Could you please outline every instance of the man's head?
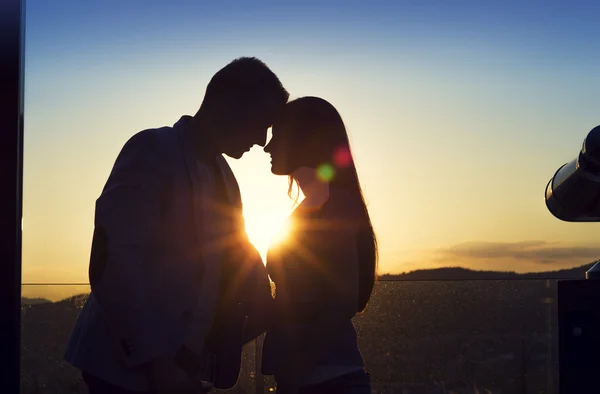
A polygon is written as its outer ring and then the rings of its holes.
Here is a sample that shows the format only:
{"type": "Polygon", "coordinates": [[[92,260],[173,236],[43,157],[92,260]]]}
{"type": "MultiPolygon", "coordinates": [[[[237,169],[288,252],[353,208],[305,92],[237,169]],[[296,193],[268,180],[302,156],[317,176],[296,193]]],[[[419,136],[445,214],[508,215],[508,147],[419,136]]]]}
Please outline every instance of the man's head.
{"type": "Polygon", "coordinates": [[[206,127],[205,132],[209,133],[219,151],[233,158],[239,158],[255,144],[262,146],[266,144],[267,129],[271,126],[276,115],[288,100],[289,94],[282,85],[277,76],[259,59],[248,57],[242,57],[231,62],[216,73],[208,84],[202,105],[195,117],[201,120],[206,127]]]}

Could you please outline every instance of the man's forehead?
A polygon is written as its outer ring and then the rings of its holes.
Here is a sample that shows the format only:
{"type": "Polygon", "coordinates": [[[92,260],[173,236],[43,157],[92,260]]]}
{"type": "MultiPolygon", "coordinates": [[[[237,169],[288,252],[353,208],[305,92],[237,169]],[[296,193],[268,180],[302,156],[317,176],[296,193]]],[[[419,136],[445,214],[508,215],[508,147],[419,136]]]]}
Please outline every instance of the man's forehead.
{"type": "Polygon", "coordinates": [[[264,101],[262,102],[256,102],[251,105],[253,112],[260,117],[266,120],[272,125],[279,117],[282,112],[284,105],[276,102],[277,101],[264,101]]]}

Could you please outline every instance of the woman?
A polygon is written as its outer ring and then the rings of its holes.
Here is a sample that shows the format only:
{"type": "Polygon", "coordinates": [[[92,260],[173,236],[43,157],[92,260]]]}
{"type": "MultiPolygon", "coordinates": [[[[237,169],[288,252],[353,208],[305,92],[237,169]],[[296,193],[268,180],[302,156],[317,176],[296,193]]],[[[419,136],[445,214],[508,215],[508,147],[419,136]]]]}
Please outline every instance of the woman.
{"type": "Polygon", "coordinates": [[[288,175],[290,179],[289,196],[295,181],[305,197],[289,218],[291,231],[287,238],[271,246],[267,255],[267,270],[275,285],[275,297],[273,319],[266,335],[263,351],[263,373],[276,377],[278,394],[296,393],[359,394],[370,393],[370,380],[357,344],[357,336],[351,318],[365,309],[371,294],[376,276],[377,254],[376,240],[352,158],[345,126],[337,110],[325,100],[314,97],[303,97],[287,104],[272,129],[273,137],[264,150],[271,155],[272,172],[277,175],[288,175]]]}

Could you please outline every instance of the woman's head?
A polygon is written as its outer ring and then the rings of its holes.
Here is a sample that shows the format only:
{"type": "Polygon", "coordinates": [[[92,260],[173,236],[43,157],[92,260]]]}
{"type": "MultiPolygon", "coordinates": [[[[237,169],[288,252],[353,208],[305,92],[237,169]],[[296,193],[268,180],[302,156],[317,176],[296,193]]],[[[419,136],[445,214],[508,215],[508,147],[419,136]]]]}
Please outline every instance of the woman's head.
{"type": "Polygon", "coordinates": [[[264,150],[272,156],[272,172],[277,175],[290,175],[297,169],[301,167],[308,167],[318,170],[323,180],[333,183],[338,172],[342,172],[352,165],[347,133],[341,117],[337,111],[330,103],[323,99],[315,97],[302,97],[286,104],[283,110],[276,119],[272,127],[273,137],[264,150]]]}
{"type": "Polygon", "coordinates": [[[274,123],[272,129],[272,138],[265,148],[265,152],[271,155],[272,172],[276,175],[289,175],[291,180],[293,172],[302,167],[307,167],[315,170],[320,180],[340,189],[344,189],[359,200],[363,208],[361,217],[357,219],[360,230],[358,235],[359,269],[360,280],[359,291],[359,312],[364,309],[371,294],[376,276],[377,256],[377,242],[357,175],[344,122],[335,107],[325,100],[317,97],[302,97],[286,104],[274,123]]]}

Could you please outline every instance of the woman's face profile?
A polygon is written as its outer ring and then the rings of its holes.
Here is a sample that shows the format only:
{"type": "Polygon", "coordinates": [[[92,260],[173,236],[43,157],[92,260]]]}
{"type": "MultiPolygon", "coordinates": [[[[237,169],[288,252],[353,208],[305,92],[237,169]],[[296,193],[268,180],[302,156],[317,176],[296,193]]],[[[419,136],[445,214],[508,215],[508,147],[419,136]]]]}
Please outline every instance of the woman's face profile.
{"type": "Polygon", "coordinates": [[[294,157],[297,155],[299,149],[298,144],[293,144],[292,141],[293,130],[292,125],[287,122],[276,122],[272,128],[272,137],[263,150],[271,155],[271,172],[276,175],[289,175],[298,167],[295,163],[294,157]]]}

